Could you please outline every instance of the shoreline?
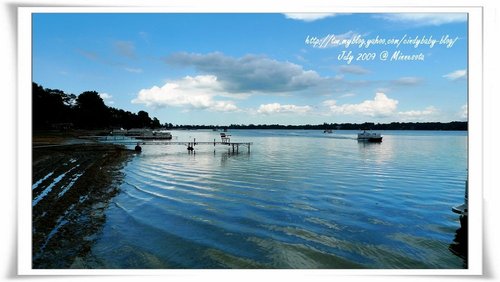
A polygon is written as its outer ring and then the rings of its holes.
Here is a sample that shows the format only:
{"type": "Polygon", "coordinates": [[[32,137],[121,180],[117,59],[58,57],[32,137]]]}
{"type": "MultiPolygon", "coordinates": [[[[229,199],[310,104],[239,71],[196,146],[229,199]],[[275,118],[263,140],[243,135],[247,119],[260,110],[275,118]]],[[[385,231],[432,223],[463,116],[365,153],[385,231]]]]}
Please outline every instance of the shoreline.
{"type": "Polygon", "coordinates": [[[51,134],[33,134],[32,185],[32,267],[38,269],[51,268],[86,268],[76,263],[81,257],[85,257],[89,252],[93,243],[105,220],[105,211],[113,197],[118,193],[123,174],[121,170],[131,158],[133,151],[129,150],[122,146],[110,144],[102,144],[89,140],[79,139],[74,135],[82,132],[63,133],[57,132],[51,134]]]}

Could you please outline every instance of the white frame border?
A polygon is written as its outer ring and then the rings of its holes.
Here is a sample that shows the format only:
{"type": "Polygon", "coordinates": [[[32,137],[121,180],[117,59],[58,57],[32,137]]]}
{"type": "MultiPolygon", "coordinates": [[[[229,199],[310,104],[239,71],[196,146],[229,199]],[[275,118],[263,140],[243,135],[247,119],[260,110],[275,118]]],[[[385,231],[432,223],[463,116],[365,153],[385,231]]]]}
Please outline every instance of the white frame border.
{"type": "MultiPolygon", "coordinates": [[[[31,201],[26,200],[31,198],[31,173],[32,158],[31,151],[32,142],[31,121],[31,82],[32,59],[31,46],[32,24],[32,13],[170,13],[174,12],[187,13],[209,13],[213,12],[234,13],[319,12],[381,13],[390,12],[469,12],[468,88],[469,138],[468,166],[469,170],[469,203],[470,207],[469,220],[469,269],[409,270],[388,270],[382,269],[368,270],[294,270],[292,275],[321,277],[333,275],[481,275],[483,263],[483,216],[482,212],[483,188],[483,32],[483,8],[478,6],[456,7],[439,6],[435,7],[365,6],[347,6],[335,7],[314,1],[307,5],[290,1],[284,5],[279,5],[280,1],[256,7],[247,3],[227,3],[223,6],[198,3],[194,5],[188,2],[167,7],[26,7],[18,8],[18,159],[18,274],[23,275],[162,275],[208,277],[218,277],[228,271],[218,270],[86,270],[65,269],[61,270],[40,270],[31,268],[31,201]],[[284,11],[281,7],[288,7],[284,11]]],[[[253,270],[232,270],[233,275],[243,277],[249,273],[260,275],[253,270]]],[[[263,277],[269,277],[270,271],[283,274],[282,270],[267,270],[263,277]]]]}

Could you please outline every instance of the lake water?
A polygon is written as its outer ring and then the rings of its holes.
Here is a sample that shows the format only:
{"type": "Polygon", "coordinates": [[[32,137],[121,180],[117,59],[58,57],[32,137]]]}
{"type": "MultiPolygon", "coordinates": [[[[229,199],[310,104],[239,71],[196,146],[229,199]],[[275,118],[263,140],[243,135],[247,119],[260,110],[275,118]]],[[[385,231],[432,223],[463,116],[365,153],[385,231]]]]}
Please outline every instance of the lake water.
{"type": "MultiPolygon", "coordinates": [[[[184,146],[144,145],[142,153],[136,155],[125,167],[121,191],[112,201],[106,213],[106,221],[90,253],[102,268],[186,268],[190,269],[221,268],[398,268],[412,269],[433,268],[463,268],[464,261],[447,250],[459,225],[458,216],[451,211],[452,206],[463,203],[465,182],[467,175],[467,132],[403,131],[380,131],[384,137],[383,143],[365,143],[355,140],[357,131],[336,131],[332,134],[305,130],[233,130],[229,132],[232,142],[253,142],[250,153],[240,147],[239,154],[231,154],[227,146],[197,145],[194,154],[189,154],[184,146]]],[[[219,132],[200,131],[172,131],[175,140],[220,141],[219,132]]]]}

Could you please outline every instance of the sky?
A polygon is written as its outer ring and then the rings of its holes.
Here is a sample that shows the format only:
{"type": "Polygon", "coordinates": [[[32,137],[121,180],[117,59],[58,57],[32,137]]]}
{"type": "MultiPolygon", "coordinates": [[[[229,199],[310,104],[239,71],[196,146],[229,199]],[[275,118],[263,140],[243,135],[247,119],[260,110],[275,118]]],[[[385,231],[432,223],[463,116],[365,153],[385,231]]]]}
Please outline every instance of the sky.
{"type": "Polygon", "coordinates": [[[310,124],[333,123],[446,122],[467,120],[467,14],[431,13],[339,14],[213,13],[34,13],[32,35],[32,80],[46,88],[59,89],[69,94],[79,94],[85,91],[97,91],[108,106],[136,112],[143,110],[163,123],[208,125],[251,124],[310,124]]]}

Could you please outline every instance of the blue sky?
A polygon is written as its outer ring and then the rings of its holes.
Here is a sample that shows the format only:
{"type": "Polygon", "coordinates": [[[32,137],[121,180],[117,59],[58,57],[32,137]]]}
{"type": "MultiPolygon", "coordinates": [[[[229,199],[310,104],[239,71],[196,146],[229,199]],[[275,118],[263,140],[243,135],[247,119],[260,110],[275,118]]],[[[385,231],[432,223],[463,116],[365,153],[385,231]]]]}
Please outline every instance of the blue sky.
{"type": "Polygon", "coordinates": [[[33,15],[33,81],[47,88],[60,89],[68,93],[78,94],[90,90],[98,91],[107,105],[135,112],[143,110],[165,122],[176,124],[305,124],[359,122],[449,121],[466,120],[467,110],[467,14],[355,14],[183,14],[161,13],[155,14],[41,13],[33,15]],[[432,39],[417,46],[415,40],[432,39]]]}

